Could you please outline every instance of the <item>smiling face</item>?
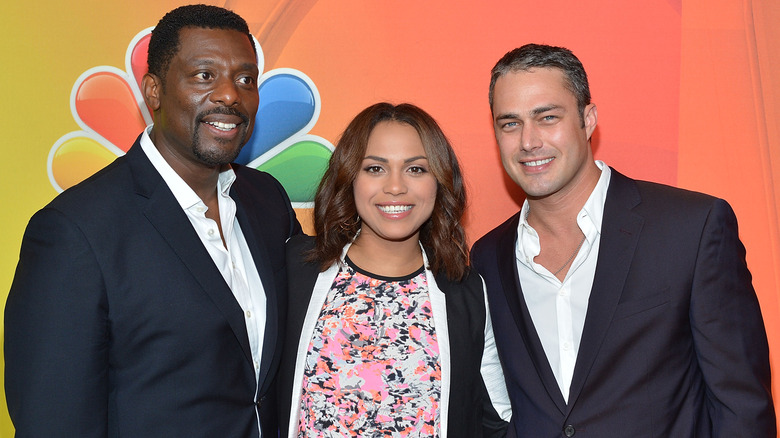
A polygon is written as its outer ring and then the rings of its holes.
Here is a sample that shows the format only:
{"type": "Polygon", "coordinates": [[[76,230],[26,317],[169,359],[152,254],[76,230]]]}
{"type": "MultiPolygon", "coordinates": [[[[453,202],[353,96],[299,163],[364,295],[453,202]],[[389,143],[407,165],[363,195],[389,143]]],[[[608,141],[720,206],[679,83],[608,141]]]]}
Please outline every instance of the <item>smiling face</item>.
{"type": "Polygon", "coordinates": [[[597,123],[596,107],[592,104],[585,106],[583,117],[579,113],[575,96],[565,85],[564,74],[557,68],[535,68],[527,71],[510,72],[498,79],[495,84],[493,107],[494,128],[504,167],[509,175],[524,191],[530,200],[561,197],[574,191],[590,191],[599,179],[599,170],[594,161],[589,141],[597,123]]]}
{"type": "Polygon", "coordinates": [[[151,136],[153,142],[173,168],[181,174],[183,169],[202,167],[214,168],[229,163],[234,160],[251,135],[258,106],[257,78],[259,73],[256,56],[246,34],[233,30],[184,27],[179,34],[180,48],[172,59],[164,79],[150,74],[144,77],[144,90],[147,102],[154,111],[154,126],[151,136]]]}
{"type": "Polygon", "coordinates": [[[369,240],[387,242],[409,242],[418,240],[420,228],[431,216],[435,204],[437,189],[437,181],[430,171],[427,156],[420,137],[415,129],[410,125],[393,121],[385,121],[377,124],[370,134],[361,168],[353,184],[354,199],[357,211],[363,223],[359,239],[365,243],[369,240]]]}

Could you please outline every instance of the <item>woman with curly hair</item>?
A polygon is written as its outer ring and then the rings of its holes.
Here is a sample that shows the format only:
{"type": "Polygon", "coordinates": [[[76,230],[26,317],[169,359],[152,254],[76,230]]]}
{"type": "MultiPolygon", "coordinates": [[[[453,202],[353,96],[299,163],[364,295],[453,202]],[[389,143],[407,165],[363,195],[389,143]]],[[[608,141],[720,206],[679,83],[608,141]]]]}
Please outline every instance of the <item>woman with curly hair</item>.
{"type": "Polygon", "coordinates": [[[432,117],[415,105],[380,103],[366,108],[349,124],[338,143],[315,196],[314,225],[317,237],[299,236],[288,241],[289,305],[285,347],[279,377],[281,423],[288,437],[380,436],[385,437],[460,437],[503,436],[511,412],[493,337],[482,280],[468,265],[468,246],[460,220],[466,207],[466,195],[457,159],[445,135],[432,117]]]}

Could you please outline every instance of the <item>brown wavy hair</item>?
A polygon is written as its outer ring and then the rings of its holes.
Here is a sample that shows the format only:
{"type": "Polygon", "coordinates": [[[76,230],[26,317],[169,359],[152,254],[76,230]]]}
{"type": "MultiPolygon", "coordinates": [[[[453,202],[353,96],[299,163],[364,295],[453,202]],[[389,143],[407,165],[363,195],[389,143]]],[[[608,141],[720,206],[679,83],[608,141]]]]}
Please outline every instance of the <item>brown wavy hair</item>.
{"type": "Polygon", "coordinates": [[[466,205],[466,192],[457,158],[448,140],[434,119],[425,111],[414,105],[406,103],[397,105],[382,102],[375,104],[361,111],[349,124],[340,138],[316,193],[314,210],[315,248],[307,254],[307,260],[317,263],[323,271],[339,260],[344,246],[352,241],[361,226],[354,199],[353,184],[362,166],[370,134],[378,123],[388,121],[403,123],[412,126],[420,136],[429,164],[429,170],[437,181],[436,199],[432,215],[421,227],[420,240],[426,251],[431,271],[457,281],[463,279],[468,269],[468,247],[461,221],[466,205]]]}

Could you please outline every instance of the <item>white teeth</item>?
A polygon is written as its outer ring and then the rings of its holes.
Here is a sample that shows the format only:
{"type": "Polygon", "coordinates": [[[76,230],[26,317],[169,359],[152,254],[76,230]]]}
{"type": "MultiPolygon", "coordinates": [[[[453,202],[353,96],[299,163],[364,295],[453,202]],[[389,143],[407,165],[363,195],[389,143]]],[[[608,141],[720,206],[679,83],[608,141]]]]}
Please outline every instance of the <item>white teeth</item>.
{"type": "Polygon", "coordinates": [[[205,122],[213,126],[222,131],[228,131],[234,129],[237,125],[232,123],[214,122],[205,122]]]}
{"type": "Polygon", "coordinates": [[[379,209],[388,214],[398,214],[409,210],[413,207],[410,205],[386,205],[382,206],[378,206],[379,209]]]}
{"type": "Polygon", "coordinates": [[[550,162],[555,158],[550,158],[546,159],[534,161],[521,163],[525,166],[530,167],[539,166],[550,162]]]}

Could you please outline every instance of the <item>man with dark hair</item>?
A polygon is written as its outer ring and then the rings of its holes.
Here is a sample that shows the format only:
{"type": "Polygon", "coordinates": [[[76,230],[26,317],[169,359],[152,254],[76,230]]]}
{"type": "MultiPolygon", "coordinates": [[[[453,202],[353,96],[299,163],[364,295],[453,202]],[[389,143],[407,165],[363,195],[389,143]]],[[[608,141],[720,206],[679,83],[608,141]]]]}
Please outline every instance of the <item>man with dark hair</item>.
{"type": "Polygon", "coordinates": [[[521,211],[474,243],[472,261],[486,282],[497,346],[504,369],[513,411],[511,435],[535,437],[776,437],[766,333],[732,209],[725,201],[707,195],[628,178],[593,158],[590,141],[597,122],[597,111],[590,99],[587,77],[580,61],[566,48],[529,44],[506,54],[493,69],[489,94],[496,138],[505,170],[527,195],[521,211]]]}
{"type": "Polygon", "coordinates": [[[301,230],[284,189],[270,175],[231,163],[251,135],[258,106],[258,66],[253,40],[243,19],[232,12],[212,6],[196,5],[177,8],[166,15],[151,34],[148,72],[141,87],[147,105],[153,110],[155,123],[146,129],[127,153],[89,179],[63,193],[32,217],[23,240],[19,263],[6,306],[5,319],[6,397],[18,436],[104,437],[109,436],[152,437],[276,437],[278,432],[272,382],[278,366],[286,278],[284,246],[287,239],[301,230]]]}
{"type": "Polygon", "coordinates": [[[252,50],[257,54],[257,49],[247,24],[245,20],[231,11],[220,7],[204,5],[200,4],[177,8],[167,13],[152,31],[154,37],[150,40],[148,50],[148,72],[160,78],[164,78],[171,61],[180,48],[180,29],[187,27],[192,27],[212,29],[230,29],[245,34],[252,46],[252,50]]]}

